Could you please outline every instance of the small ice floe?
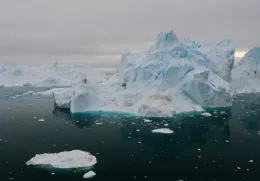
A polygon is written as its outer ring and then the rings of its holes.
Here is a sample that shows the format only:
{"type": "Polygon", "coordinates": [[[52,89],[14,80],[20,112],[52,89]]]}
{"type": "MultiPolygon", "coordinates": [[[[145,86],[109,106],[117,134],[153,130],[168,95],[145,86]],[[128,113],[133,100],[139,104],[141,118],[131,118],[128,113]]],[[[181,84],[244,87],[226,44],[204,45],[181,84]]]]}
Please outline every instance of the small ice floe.
{"type": "Polygon", "coordinates": [[[27,160],[26,165],[47,165],[51,166],[55,168],[64,169],[81,168],[85,168],[90,167],[96,164],[97,162],[96,157],[87,152],[79,150],[71,150],[73,151],[68,151],[57,153],[52,153],[38,154],[34,157],[28,161],[27,160]]]}
{"type": "Polygon", "coordinates": [[[88,179],[93,177],[97,174],[93,171],[88,171],[90,172],[85,173],[83,176],[84,179],[88,179]]]}
{"type": "Polygon", "coordinates": [[[145,124],[146,123],[148,123],[152,122],[152,120],[146,119],[144,119],[145,124]]]}
{"type": "Polygon", "coordinates": [[[96,125],[102,125],[104,123],[97,122],[96,125]]]}
{"type": "Polygon", "coordinates": [[[168,125],[169,124],[165,124],[163,125],[167,127],[168,125]]]}
{"type": "Polygon", "coordinates": [[[249,160],[250,164],[251,163],[255,162],[253,160],[249,160]]]}
{"type": "Polygon", "coordinates": [[[208,117],[213,116],[210,114],[211,113],[205,112],[200,115],[208,117]]]}
{"type": "Polygon", "coordinates": [[[167,128],[162,128],[158,129],[152,130],[153,133],[160,133],[167,134],[171,134],[175,131],[173,131],[167,128]]]}
{"type": "Polygon", "coordinates": [[[41,122],[46,121],[43,119],[45,118],[42,118],[37,121],[41,122]]]}

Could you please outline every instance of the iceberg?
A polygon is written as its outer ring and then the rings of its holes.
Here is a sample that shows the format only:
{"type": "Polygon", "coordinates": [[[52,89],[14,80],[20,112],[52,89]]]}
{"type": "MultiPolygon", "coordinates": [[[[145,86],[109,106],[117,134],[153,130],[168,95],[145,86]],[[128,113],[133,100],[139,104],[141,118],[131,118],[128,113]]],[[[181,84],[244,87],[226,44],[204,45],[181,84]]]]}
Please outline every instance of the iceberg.
{"type": "Polygon", "coordinates": [[[97,175],[96,174],[94,171],[90,171],[86,173],[83,175],[84,180],[85,179],[88,179],[93,177],[97,175]]]}
{"type": "Polygon", "coordinates": [[[234,93],[244,93],[249,92],[247,93],[256,92],[260,92],[260,65],[260,47],[256,47],[251,49],[244,55],[244,56],[237,65],[232,71],[232,83],[231,83],[234,93]]]}
{"type": "Polygon", "coordinates": [[[232,103],[232,98],[230,82],[231,82],[231,70],[233,70],[235,46],[231,40],[224,40],[215,45],[203,45],[190,39],[180,40],[173,31],[163,33],[159,33],[154,44],[142,52],[131,52],[127,50],[122,54],[118,72],[106,80],[99,82],[89,82],[86,84],[79,84],[71,88],[68,88],[58,92],[54,92],[55,102],[56,106],[62,108],[70,108],[71,113],[90,112],[96,111],[100,112],[121,112],[144,117],[170,117],[178,113],[196,111],[203,112],[205,108],[231,107],[232,103]]]}
{"type": "Polygon", "coordinates": [[[25,165],[39,165],[50,166],[54,168],[63,169],[83,168],[91,167],[95,165],[97,162],[96,157],[92,155],[88,152],[86,152],[78,150],[71,150],[73,151],[68,151],[57,153],[52,153],[54,154],[48,153],[42,154],[38,154],[25,163],[27,164],[25,165]]]}

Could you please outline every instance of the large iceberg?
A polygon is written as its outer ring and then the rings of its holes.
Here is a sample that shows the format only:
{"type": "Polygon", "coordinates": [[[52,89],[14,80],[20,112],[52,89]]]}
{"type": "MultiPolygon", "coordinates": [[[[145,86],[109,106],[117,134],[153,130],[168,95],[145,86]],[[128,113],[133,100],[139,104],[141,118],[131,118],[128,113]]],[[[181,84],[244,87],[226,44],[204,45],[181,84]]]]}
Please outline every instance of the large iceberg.
{"type": "Polygon", "coordinates": [[[214,45],[202,45],[198,42],[187,39],[180,41],[172,30],[165,33],[159,33],[155,42],[152,46],[142,52],[133,53],[127,50],[122,54],[120,66],[118,72],[104,82],[84,84],[67,89],[63,92],[54,93],[55,100],[58,107],[70,107],[70,111],[74,113],[96,111],[106,111],[130,113],[134,115],[148,117],[167,117],[178,113],[190,111],[201,111],[205,108],[230,107],[232,104],[232,98],[230,85],[231,77],[231,71],[233,67],[235,47],[231,40],[226,40],[214,45]]]}
{"type": "Polygon", "coordinates": [[[232,88],[235,93],[256,92],[260,92],[260,47],[255,47],[257,48],[250,49],[244,56],[240,61],[236,67],[232,70],[232,88]]]}

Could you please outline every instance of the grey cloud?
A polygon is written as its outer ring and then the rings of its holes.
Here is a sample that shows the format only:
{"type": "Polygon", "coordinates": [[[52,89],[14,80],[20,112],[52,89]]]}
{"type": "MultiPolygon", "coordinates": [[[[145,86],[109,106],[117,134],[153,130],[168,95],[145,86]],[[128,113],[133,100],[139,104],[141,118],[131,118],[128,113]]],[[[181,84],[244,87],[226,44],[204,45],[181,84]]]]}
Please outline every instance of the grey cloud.
{"type": "Polygon", "coordinates": [[[213,43],[226,38],[230,38],[234,40],[238,48],[249,48],[260,44],[260,38],[258,35],[260,28],[258,21],[260,14],[259,8],[260,4],[260,0],[153,0],[45,0],[40,1],[30,0],[0,0],[0,55],[18,54],[87,54],[114,54],[119,53],[130,44],[139,48],[143,45],[154,40],[157,32],[173,29],[179,37],[189,36],[206,43],[213,43]],[[104,45],[111,45],[111,48],[104,49],[104,45]]]}

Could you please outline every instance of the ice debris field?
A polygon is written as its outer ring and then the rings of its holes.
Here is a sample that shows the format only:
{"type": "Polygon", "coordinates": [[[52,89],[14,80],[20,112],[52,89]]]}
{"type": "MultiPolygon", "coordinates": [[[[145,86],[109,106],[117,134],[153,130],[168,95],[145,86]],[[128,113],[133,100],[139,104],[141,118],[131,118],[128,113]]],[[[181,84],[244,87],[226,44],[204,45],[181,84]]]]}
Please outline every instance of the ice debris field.
{"type": "Polygon", "coordinates": [[[56,107],[63,109],[70,109],[70,113],[95,112],[111,112],[126,113],[134,116],[153,117],[170,117],[177,113],[190,112],[202,112],[206,116],[210,115],[204,112],[209,108],[226,108],[232,106],[232,98],[234,94],[249,92],[260,92],[259,72],[260,48],[254,48],[247,52],[239,63],[234,68],[234,60],[235,46],[232,40],[224,40],[214,45],[206,45],[190,39],[179,40],[173,30],[165,33],[159,33],[153,45],[142,52],[137,52],[133,53],[126,50],[121,57],[121,62],[118,69],[114,75],[110,76],[88,66],[77,65],[67,66],[61,65],[57,63],[47,68],[43,67],[32,68],[28,67],[0,67],[0,81],[3,86],[21,85],[24,86],[48,86],[52,87],[63,86],[69,86],[66,88],[57,88],[37,94],[49,95],[53,95],[56,107]]]}

